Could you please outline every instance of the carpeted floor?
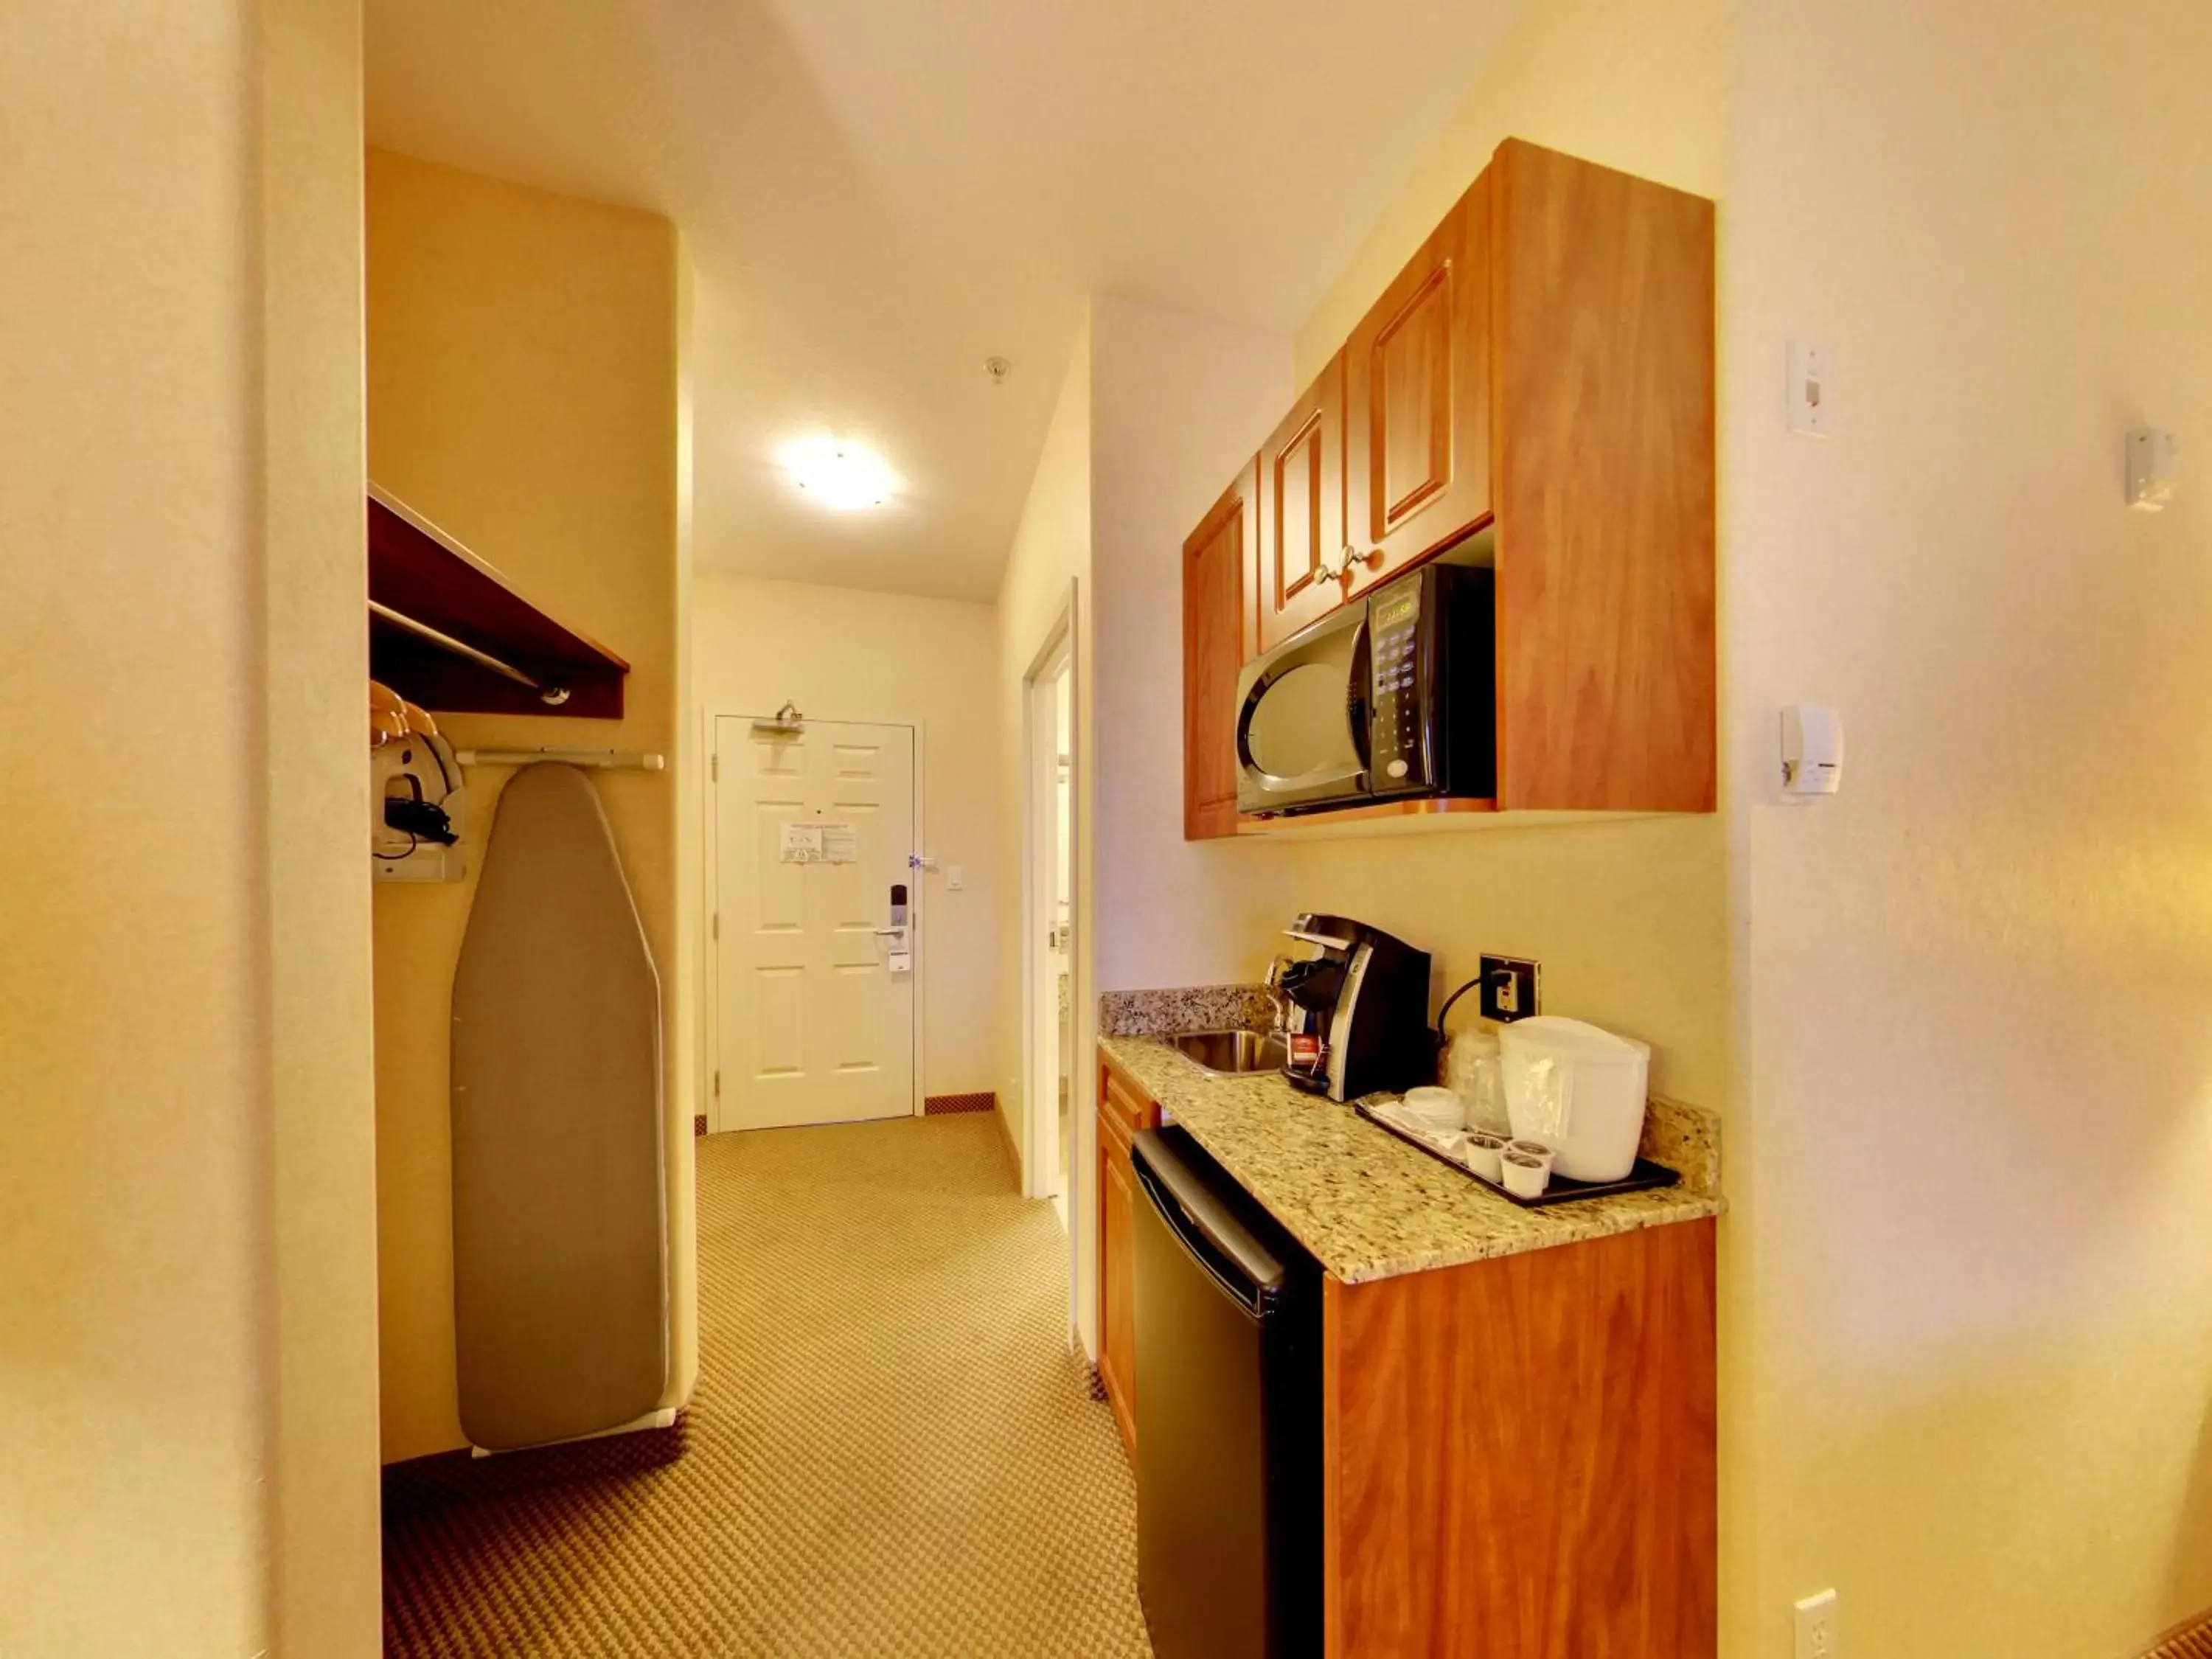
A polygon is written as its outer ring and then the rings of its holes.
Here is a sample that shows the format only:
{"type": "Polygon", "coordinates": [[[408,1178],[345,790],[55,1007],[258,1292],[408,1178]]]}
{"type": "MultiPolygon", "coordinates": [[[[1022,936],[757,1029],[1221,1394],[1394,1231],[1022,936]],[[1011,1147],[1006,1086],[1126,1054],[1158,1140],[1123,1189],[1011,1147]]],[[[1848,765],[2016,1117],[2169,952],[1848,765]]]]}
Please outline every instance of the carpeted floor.
{"type": "Polygon", "coordinates": [[[1066,1346],[1066,1242],[1049,1205],[1021,1200],[993,1117],[980,1115],[712,1137],[699,1143],[702,1369],[680,1460],[640,1474],[396,1514],[386,1527],[386,1652],[396,1656],[586,1659],[1108,1659],[1149,1654],[1134,1595],[1133,1486],[1109,1413],[1066,1346]]]}

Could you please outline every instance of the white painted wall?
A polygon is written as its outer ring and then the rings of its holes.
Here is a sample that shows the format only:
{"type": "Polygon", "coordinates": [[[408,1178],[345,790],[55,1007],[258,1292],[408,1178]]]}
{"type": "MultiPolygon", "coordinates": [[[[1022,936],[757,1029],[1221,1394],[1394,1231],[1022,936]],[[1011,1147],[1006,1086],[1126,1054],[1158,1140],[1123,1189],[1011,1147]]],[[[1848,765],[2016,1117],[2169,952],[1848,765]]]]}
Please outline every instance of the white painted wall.
{"type": "Polygon", "coordinates": [[[1841,1588],[1847,1651],[1895,1659],[2123,1656],[2212,1596],[2212,13],[2196,0],[1990,8],[1874,0],[1850,7],[1740,7],[1723,279],[1726,650],[1739,1055],[1729,1169],[1729,1653],[1786,1653],[1790,1600],[1829,1583],[1841,1588]],[[1844,793],[1820,807],[1784,809],[1762,798],[1777,706],[1800,698],[1838,704],[1850,743],[1844,793]],[[2174,427],[2191,456],[2183,501],[2160,518],[2122,507],[2122,434],[2137,421],[2174,427]],[[1785,340],[1796,335],[1830,348],[1833,437],[1790,439],[1779,412],[1785,340]]]}
{"type": "Polygon", "coordinates": [[[1126,301],[1098,300],[1092,310],[1091,464],[1097,704],[1094,713],[1097,923],[1092,941],[1098,991],[1256,981],[1293,909],[1287,849],[1272,843],[1187,842],[1183,838],[1182,550],[1184,538],[1250,459],[1292,397],[1288,340],[1126,301]]]}
{"type": "Polygon", "coordinates": [[[368,949],[361,441],[358,11],[341,0],[275,0],[188,8],[150,27],[143,6],[86,0],[0,14],[0,768],[15,809],[0,816],[0,1041],[9,1143],[0,1164],[0,1653],[83,1656],[284,1652],[366,1659],[379,1648],[368,949]]]}
{"type": "Polygon", "coordinates": [[[789,699],[812,719],[920,722],[922,726],[924,851],[939,860],[939,870],[916,876],[924,929],[922,1075],[928,1095],[994,1089],[1000,975],[998,903],[1000,882],[996,617],[988,605],[749,578],[703,569],[693,580],[690,629],[695,694],[701,720],[718,713],[769,714],[789,699]],[[963,870],[963,890],[951,890],[946,872],[955,864],[963,870]]]}

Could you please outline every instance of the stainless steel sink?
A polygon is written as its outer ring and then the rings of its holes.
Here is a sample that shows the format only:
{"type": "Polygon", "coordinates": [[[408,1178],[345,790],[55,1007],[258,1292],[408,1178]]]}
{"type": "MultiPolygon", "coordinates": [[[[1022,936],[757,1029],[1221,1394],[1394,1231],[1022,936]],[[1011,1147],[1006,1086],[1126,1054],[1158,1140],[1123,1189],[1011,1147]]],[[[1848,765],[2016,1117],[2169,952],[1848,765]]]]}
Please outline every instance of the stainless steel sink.
{"type": "Polygon", "coordinates": [[[1218,1076],[1247,1074],[1280,1069],[1287,1055],[1281,1036],[1243,1030],[1182,1034],[1171,1039],[1174,1047],[1207,1073],[1218,1076]]]}

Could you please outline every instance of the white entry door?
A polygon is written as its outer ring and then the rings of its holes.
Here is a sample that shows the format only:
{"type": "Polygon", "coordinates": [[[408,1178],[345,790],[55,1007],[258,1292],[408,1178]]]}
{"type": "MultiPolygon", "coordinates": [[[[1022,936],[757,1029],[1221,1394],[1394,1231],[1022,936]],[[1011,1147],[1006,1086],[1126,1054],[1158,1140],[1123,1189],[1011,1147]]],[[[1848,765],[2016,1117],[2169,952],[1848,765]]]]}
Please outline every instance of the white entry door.
{"type": "Polygon", "coordinates": [[[897,1116],[914,1111],[919,887],[907,860],[915,849],[915,734],[912,726],[809,720],[793,736],[744,718],[716,720],[717,999],[720,1128],[757,1128],[897,1116]],[[904,939],[890,933],[897,893],[908,902],[904,939]]]}

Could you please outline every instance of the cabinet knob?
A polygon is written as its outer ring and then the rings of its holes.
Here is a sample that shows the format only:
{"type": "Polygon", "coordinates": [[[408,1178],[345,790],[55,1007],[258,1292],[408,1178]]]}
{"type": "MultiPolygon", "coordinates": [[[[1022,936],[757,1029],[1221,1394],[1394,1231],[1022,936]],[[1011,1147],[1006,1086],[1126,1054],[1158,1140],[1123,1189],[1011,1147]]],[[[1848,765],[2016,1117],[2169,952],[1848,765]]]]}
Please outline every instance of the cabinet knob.
{"type": "Polygon", "coordinates": [[[1379,548],[1371,550],[1364,554],[1358,553],[1348,544],[1341,552],[1339,567],[1339,574],[1348,576],[1354,564],[1363,565],[1370,569],[1380,568],[1384,556],[1379,548]]]}

